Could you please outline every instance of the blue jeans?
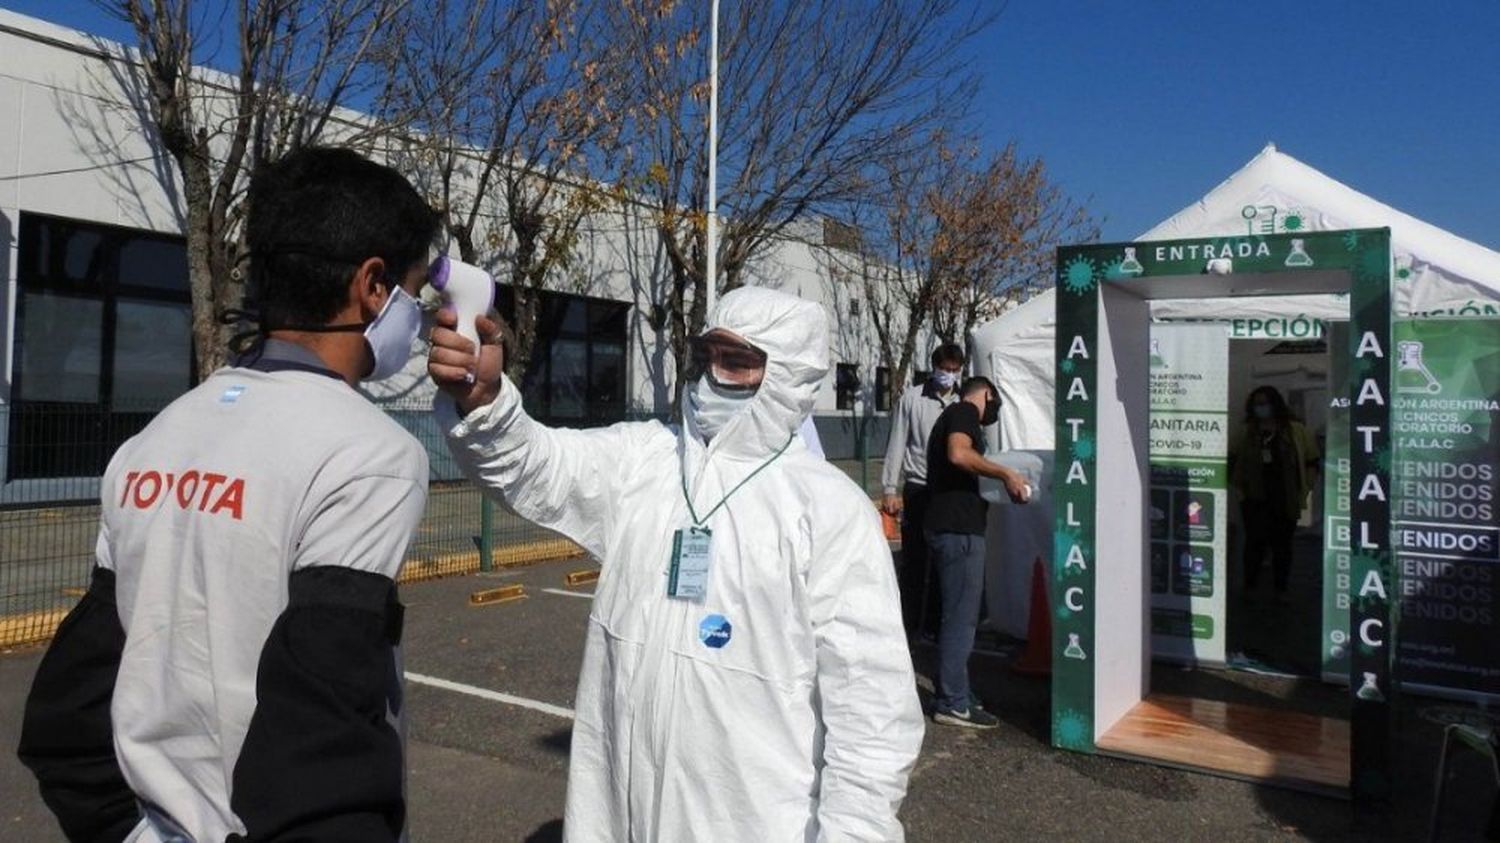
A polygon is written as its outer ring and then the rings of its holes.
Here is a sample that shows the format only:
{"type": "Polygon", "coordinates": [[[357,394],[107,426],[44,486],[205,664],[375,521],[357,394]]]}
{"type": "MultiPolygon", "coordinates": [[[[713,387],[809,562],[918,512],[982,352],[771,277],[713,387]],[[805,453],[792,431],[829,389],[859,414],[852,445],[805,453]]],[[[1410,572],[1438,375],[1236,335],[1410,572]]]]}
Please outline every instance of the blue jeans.
{"type": "Polygon", "coordinates": [[[942,617],[938,639],[939,663],[936,685],[936,706],[938,710],[965,711],[970,707],[970,687],[968,677],[968,662],[973,648],[979,617],[985,570],[985,540],[983,536],[954,533],[927,533],[930,564],[936,571],[941,593],[942,617]]]}

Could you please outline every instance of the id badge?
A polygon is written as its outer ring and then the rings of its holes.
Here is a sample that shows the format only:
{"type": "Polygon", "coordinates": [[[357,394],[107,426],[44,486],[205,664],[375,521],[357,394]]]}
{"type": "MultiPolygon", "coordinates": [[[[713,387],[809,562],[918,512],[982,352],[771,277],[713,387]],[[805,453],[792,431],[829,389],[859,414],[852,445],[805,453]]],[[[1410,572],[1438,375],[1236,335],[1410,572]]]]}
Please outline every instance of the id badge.
{"type": "Polygon", "coordinates": [[[711,531],[705,528],[691,527],[675,531],[668,585],[668,597],[692,600],[701,600],[705,597],[710,565],[711,531]]]}

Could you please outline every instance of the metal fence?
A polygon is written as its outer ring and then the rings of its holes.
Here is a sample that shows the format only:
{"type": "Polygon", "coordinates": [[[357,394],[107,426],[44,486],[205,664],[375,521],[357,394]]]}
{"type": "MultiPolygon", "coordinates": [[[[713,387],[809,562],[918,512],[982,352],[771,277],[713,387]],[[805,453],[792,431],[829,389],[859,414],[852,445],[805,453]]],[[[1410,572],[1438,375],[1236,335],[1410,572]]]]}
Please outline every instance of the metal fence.
{"type": "MultiPolygon", "coordinates": [[[[115,413],[93,405],[0,406],[0,601],[0,648],[46,640],[86,587],[93,562],[99,515],[99,478],[117,446],[147,424],[155,411],[149,408],[115,413]]],[[[416,436],[428,453],[431,471],[426,513],[410,544],[400,581],[408,582],[581,554],[575,544],[491,503],[462,478],[431,415],[429,403],[417,405],[384,407],[391,417],[416,436]]]]}
{"type": "MultiPolygon", "coordinates": [[[[0,648],[45,640],[87,587],[98,529],[99,478],[117,446],[148,424],[156,408],[115,411],[91,405],[0,406],[0,603],[0,648]]],[[[427,401],[381,407],[420,441],[428,454],[431,472],[426,513],[410,545],[400,581],[407,582],[578,555],[582,551],[570,541],[489,502],[461,476],[431,413],[427,401]]],[[[857,458],[833,461],[872,496],[879,493],[880,462],[870,456],[881,443],[867,442],[867,426],[860,424],[851,444],[857,458]]]]}

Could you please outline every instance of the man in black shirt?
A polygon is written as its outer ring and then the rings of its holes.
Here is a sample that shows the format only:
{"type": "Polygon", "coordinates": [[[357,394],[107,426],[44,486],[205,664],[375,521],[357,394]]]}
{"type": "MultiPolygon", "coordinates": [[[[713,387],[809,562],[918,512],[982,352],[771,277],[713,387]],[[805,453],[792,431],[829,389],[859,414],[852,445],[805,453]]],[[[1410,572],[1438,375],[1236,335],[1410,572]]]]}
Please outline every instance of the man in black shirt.
{"type": "Polygon", "coordinates": [[[997,387],[985,377],[971,377],[961,386],[961,399],[941,413],[929,438],[928,465],[929,506],[925,526],[931,562],[939,577],[942,607],[934,720],[939,723],[985,729],[997,727],[998,719],[983,710],[969,688],[967,665],[973,646],[983,591],[987,505],[979,492],[979,476],[1001,480],[1012,501],[1023,504],[1029,497],[1023,477],[1018,472],[984,459],[985,441],[981,428],[997,422],[1000,403],[997,387]]]}

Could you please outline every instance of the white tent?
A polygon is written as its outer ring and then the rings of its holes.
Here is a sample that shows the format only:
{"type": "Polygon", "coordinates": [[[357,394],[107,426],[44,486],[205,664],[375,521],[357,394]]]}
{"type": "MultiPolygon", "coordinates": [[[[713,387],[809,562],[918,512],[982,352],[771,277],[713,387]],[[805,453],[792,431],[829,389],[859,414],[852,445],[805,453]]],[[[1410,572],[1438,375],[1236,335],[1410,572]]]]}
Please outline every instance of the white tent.
{"type": "MultiPolygon", "coordinates": [[[[1278,151],[1272,144],[1204,197],[1141,235],[1137,240],[1164,240],[1377,227],[1391,228],[1395,283],[1393,302],[1396,315],[1500,315],[1500,254],[1395,210],[1278,151]]],[[[976,372],[994,379],[1002,392],[1000,443],[1005,450],[1030,452],[1050,464],[1054,440],[1055,295],[1049,290],[976,329],[969,341],[976,372]]],[[[1014,636],[1025,637],[1032,560],[1038,557],[1051,564],[1052,492],[1046,484],[1026,507],[1003,505],[991,507],[989,577],[990,611],[1000,628],[1014,636]]],[[[1305,316],[1311,319],[1345,318],[1348,310],[1343,296],[1305,296],[1274,299],[1213,299],[1152,302],[1155,319],[1305,316]]]]}

